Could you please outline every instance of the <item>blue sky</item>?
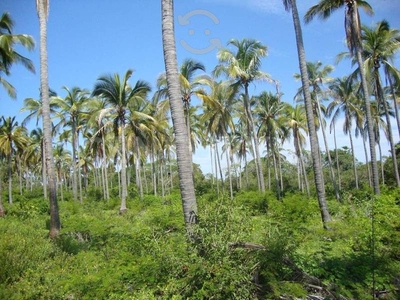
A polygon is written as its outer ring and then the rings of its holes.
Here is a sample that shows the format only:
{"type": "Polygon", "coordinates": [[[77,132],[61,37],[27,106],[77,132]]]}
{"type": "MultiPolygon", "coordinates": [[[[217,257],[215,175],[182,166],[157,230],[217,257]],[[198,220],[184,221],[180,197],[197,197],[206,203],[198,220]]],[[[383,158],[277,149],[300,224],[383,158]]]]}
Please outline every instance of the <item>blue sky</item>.
{"type": "MultiPolygon", "coordinates": [[[[161,36],[161,17],[160,0],[84,0],[52,0],[50,4],[48,29],[49,85],[61,96],[65,96],[61,88],[77,86],[91,90],[97,78],[102,75],[116,72],[122,74],[131,67],[135,71],[131,81],[146,80],[155,88],[156,79],[164,70],[161,36]]],[[[293,74],[299,72],[294,32],[291,15],[283,10],[282,0],[175,0],[175,23],[178,63],[182,62],[185,58],[193,58],[204,63],[209,73],[217,63],[216,53],[219,45],[225,46],[229,39],[253,38],[259,40],[268,47],[268,55],[263,61],[262,69],[280,82],[284,100],[291,103],[300,83],[293,79],[293,74]]],[[[28,97],[39,98],[39,27],[34,0],[2,0],[1,12],[9,11],[16,24],[13,32],[32,35],[37,43],[36,49],[30,53],[18,48],[20,53],[30,58],[36,66],[36,75],[19,66],[15,66],[11,69],[12,75],[7,78],[17,89],[17,100],[12,100],[0,87],[0,115],[16,116],[21,122],[27,113],[20,113],[24,99],[28,97]]],[[[334,64],[335,55],[345,50],[344,9],[334,13],[328,21],[314,20],[311,24],[303,25],[304,42],[308,61],[321,61],[325,64],[334,64]]],[[[373,17],[362,14],[362,23],[371,26],[384,19],[388,20],[392,28],[400,28],[400,0],[369,0],[375,12],[373,17]]],[[[209,162],[209,152],[199,150],[194,159],[207,173],[209,162]]],[[[343,61],[330,76],[338,78],[351,72],[350,61],[343,61]]],[[[317,0],[298,0],[299,12],[302,17],[307,9],[318,2],[317,0]]],[[[257,83],[253,88],[253,93],[257,94],[264,90],[275,91],[274,87],[267,83],[257,83]]],[[[340,145],[348,145],[348,137],[339,137],[340,145]]],[[[359,146],[359,160],[364,161],[361,142],[359,146]]],[[[386,140],[382,145],[385,155],[389,155],[386,140]]],[[[394,131],[396,141],[398,141],[397,131],[394,131]]],[[[341,124],[336,132],[342,132],[341,124]]]]}

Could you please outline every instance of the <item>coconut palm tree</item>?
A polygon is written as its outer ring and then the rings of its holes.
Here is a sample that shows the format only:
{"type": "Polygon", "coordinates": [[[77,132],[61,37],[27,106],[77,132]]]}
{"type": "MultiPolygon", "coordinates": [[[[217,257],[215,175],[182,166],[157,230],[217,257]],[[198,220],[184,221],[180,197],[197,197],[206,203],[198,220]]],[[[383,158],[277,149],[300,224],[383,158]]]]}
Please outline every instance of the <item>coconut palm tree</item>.
{"type": "Polygon", "coordinates": [[[353,125],[355,123],[357,127],[362,127],[364,123],[363,112],[361,108],[362,106],[359,95],[357,94],[357,90],[361,87],[354,84],[345,77],[335,79],[329,87],[333,100],[328,106],[328,115],[333,117],[331,121],[333,127],[342,114],[344,114],[343,132],[349,135],[351,149],[353,157],[353,168],[356,188],[358,189],[358,178],[356,166],[356,162],[353,139],[352,135],[353,125]]]}
{"type": "Polygon", "coordinates": [[[363,93],[363,98],[365,109],[366,121],[368,130],[369,144],[371,160],[373,188],[375,194],[380,194],[379,180],[375,146],[375,140],[373,124],[370,101],[370,94],[362,55],[363,49],[361,37],[361,27],[358,7],[361,7],[367,14],[373,14],[372,8],[365,0],[320,0],[320,2],[309,9],[304,17],[306,24],[317,16],[323,19],[329,18],[332,13],[340,8],[345,7],[345,28],[347,41],[347,45],[352,56],[356,59],[359,69],[361,81],[361,86],[363,93]]]}
{"type": "Polygon", "coordinates": [[[127,209],[126,205],[127,191],[127,180],[126,169],[127,165],[126,158],[126,127],[130,119],[130,106],[139,101],[143,101],[151,89],[148,83],[138,80],[135,85],[131,88],[128,82],[134,71],[129,69],[121,79],[118,74],[102,76],[98,78],[93,90],[92,95],[101,97],[105,99],[110,106],[106,108],[101,112],[101,115],[109,115],[112,119],[114,134],[116,138],[120,138],[121,180],[121,185],[122,189],[121,194],[121,199],[120,214],[124,213],[127,209]]]}
{"type": "Polygon", "coordinates": [[[264,92],[255,98],[257,105],[254,110],[257,122],[259,126],[258,135],[263,137],[266,143],[267,155],[268,157],[272,156],[272,158],[274,169],[277,197],[281,201],[281,188],[279,178],[279,169],[277,164],[277,160],[279,155],[279,142],[283,140],[287,135],[286,122],[283,114],[285,105],[282,101],[281,103],[279,96],[273,94],[269,92],[264,92]]]}
{"type": "MultiPolygon", "coordinates": [[[[200,96],[204,105],[204,112],[201,118],[201,123],[206,125],[205,136],[209,135],[216,141],[220,139],[224,141],[227,158],[227,163],[228,169],[230,168],[230,148],[228,145],[228,134],[234,132],[235,128],[232,115],[232,106],[234,102],[235,91],[233,90],[228,82],[217,82],[213,81],[210,85],[210,94],[200,96]]],[[[230,170],[228,171],[230,185],[230,194],[232,200],[233,198],[232,180],[230,170]]]]}
{"type": "Polygon", "coordinates": [[[140,196],[143,197],[143,191],[140,174],[141,158],[147,154],[144,152],[151,148],[157,141],[155,138],[155,132],[161,129],[159,125],[151,115],[152,110],[151,103],[144,97],[142,98],[137,98],[136,101],[132,101],[128,107],[129,111],[129,119],[127,123],[127,144],[132,147],[133,157],[136,157],[136,182],[137,186],[140,191],[140,196]]]}
{"type": "Polygon", "coordinates": [[[0,150],[2,154],[6,157],[7,161],[8,174],[9,192],[9,203],[12,204],[13,203],[12,192],[12,159],[16,154],[18,150],[26,149],[29,143],[29,141],[26,128],[18,125],[18,123],[15,119],[15,117],[6,117],[2,116],[0,120],[1,121],[0,128],[0,150]]]}
{"type": "Polygon", "coordinates": [[[166,72],[166,77],[168,89],[168,98],[170,102],[172,120],[174,129],[178,170],[182,200],[184,219],[189,237],[193,232],[193,224],[196,223],[197,205],[195,194],[193,178],[193,168],[190,150],[187,140],[188,134],[188,130],[185,121],[184,107],[182,101],[181,86],[180,86],[176,55],[175,35],[174,30],[174,21],[173,0],[161,0],[162,16],[162,33],[164,56],[164,60],[166,72]]]}
{"type": "MultiPolygon", "coordinates": [[[[326,124],[323,114],[324,109],[322,109],[321,104],[322,100],[326,99],[325,92],[323,89],[323,84],[327,83],[333,80],[333,79],[327,76],[333,71],[333,66],[329,65],[323,66],[322,62],[318,61],[319,62],[307,62],[307,66],[308,76],[310,81],[311,95],[313,102],[314,108],[315,106],[314,112],[318,119],[318,123],[322,133],[325,149],[326,156],[328,160],[328,164],[333,187],[335,192],[335,196],[337,200],[340,200],[340,196],[334,172],[326,135],[326,124]]],[[[299,79],[301,78],[300,74],[294,74],[295,79],[299,79]]],[[[302,92],[302,88],[300,88],[296,96],[299,97],[302,92]]]]}
{"type": "Polygon", "coordinates": [[[219,60],[219,65],[217,65],[213,72],[216,77],[222,74],[232,81],[233,88],[242,88],[244,92],[242,100],[243,100],[244,109],[248,124],[248,135],[252,137],[253,148],[253,156],[255,159],[256,170],[259,189],[264,193],[265,189],[264,177],[259,150],[259,143],[255,127],[253,116],[250,107],[249,84],[255,81],[264,80],[271,82],[273,81],[268,74],[260,70],[263,58],[267,55],[267,47],[260,42],[253,39],[245,39],[241,40],[233,39],[228,42],[228,46],[234,47],[234,51],[226,48],[219,50],[217,56],[219,60]]]}
{"type": "MultiPolygon", "coordinates": [[[[191,152],[194,151],[193,146],[191,142],[192,141],[191,128],[192,124],[190,123],[191,115],[191,102],[192,96],[198,97],[205,94],[203,86],[209,84],[210,80],[209,76],[204,74],[195,76],[198,71],[206,71],[205,65],[200,62],[196,61],[192,59],[185,59],[180,68],[179,77],[180,86],[186,121],[186,126],[188,127],[189,145],[191,152]]],[[[161,74],[157,80],[157,84],[158,90],[155,95],[155,98],[164,99],[168,98],[168,93],[166,75],[165,73],[161,74]]]]}
{"type": "Polygon", "coordinates": [[[308,197],[310,197],[310,192],[308,180],[303,157],[303,149],[306,143],[306,136],[301,132],[308,133],[307,128],[307,121],[303,104],[299,104],[294,107],[287,103],[284,112],[286,121],[290,131],[291,131],[291,135],[287,135],[289,139],[293,135],[293,140],[295,151],[297,157],[299,169],[299,188],[303,186],[302,182],[304,181],[304,183],[308,197]]]}
{"type": "Polygon", "coordinates": [[[303,41],[302,32],[296,1],[294,0],[283,0],[284,7],[287,11],[291,11],[292,15],[295,33],[298,53],[298,57],[300,68],[301,79],[303,88],[303,95],[306,112],[307,124],[309,134],[311,153],[313,164],[314,178],[318,200],[322,221],[324,225],[324,228],[328,228],[328,224],[331,220],[326,200],[325,189],[323,177],[321,160],[314,120],[312,105],[312,100],[310,92],[309,80],[308,76],[305,53],[303,41]]]}
{"type": "Polygon", "coordinates": [[[365,67],[368,78],[372,78],[372,86],[373,92],[379,104],[383,107],[385,114],[387,126],[387,134],[391,151],[395,178],[397,185],[400,186],[400,179],[397,165],[397,161],[391,123],[391,119],[389,106],[385,97],[384,90],[381,79],[380,70],[382,65],[387,78],[389,78],[393,75],[398,76],[399,71],[394,67],[392,63],[395,53],[399,49],[400,37],[400,33],[398,32],[391,31],[388,22],[382,21],[377,24],[374,28],[366,26],[362,26],[363,54],[365,61],[365,67]]]}
{"type": "Polygon", "coordinates": [[[11,98],[16,98],[16,91],[14,87],[3,77],[11,74],[10,69],[13,64],[20,63],[30,71],[34,73],[35,69],[32,61],[18,53],[15,49],[16,47],[21,46],[29,51],[34,49],[35,44],[33,39],[31,36],[24,34],[13,34],[14,22],[8,12],[1,14],[0,21],[0,83],[5,89],[8,94],[11,98]]]}
{"type": "Polygon", "coordinates": [[[52,147],[52,131],[50,113],[49,88],[48,79],[48,69],[47,46],[47,21],[49,9],[49,0],[36,0],[36,3],[39,20],[40,30],[40,87],[42,103],[43,124],[43,128],[45,144],[45,150],[46,164],[48,180],[50,203],[50,230],[49,235],[52,239],[57,236],[60,230],[61,226],[59,215],[57,197],[57,181],[54,166],[52,147]]]}
{"type": "MultiPolygon", "coordinates": [[[[73,185],[72,183],[74,200],[77,201],[78,197],[78,158],[77,151],[79,147],[79,137],[80,129],[85,125],[85,121],[89,116],[85,106],[88,101],[89,91],[81,89],[78,87],[74,87],[70,89],[64,86],[63,89],[68,93],[64,98],[58,97],[54,98],[55,105],[60,108],[59,116],[61,120],[60,125],[71,127],[72,145],[72,155],[73,161],[72,165],[73,185]]],[[[82,204],[82,192],[80,188],[80,201],[82,204]]],[[[80,177],[79,173],[79,182],[81,182],[80,177]]],[[[80,174],[80,167],[79,172],[80,174]]]]}

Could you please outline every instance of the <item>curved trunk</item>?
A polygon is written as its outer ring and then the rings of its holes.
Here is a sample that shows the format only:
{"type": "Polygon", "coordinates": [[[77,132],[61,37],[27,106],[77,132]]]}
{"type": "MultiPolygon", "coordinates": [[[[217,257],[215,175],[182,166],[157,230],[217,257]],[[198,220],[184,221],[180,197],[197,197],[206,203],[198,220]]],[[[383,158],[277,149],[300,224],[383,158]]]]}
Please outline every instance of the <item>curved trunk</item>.
{"type": "Polygon", "coordinates": [[[185,116],[181,97],[179,77],[177,64],[174,27],[174,23],[173,0],[161,0],[162,16],[162,35],[164,59],[171,114],[174,129],[176,148],[178,171],[184,218],[187,232],[190,238],[193,233],[193,224],[197,223],[197,206],[193,178],[192,154],[190,153],[187,139],[188,135],[188,129],[185,123],[185,116]]]}
{"type": "Polygon", "coordinates": [[[301,77],[303,88],[304,99],[306,111],[307,123],[310,141],[311,153],[313,164],[314,177],[318,200],[321,217],[324,228],[328,228],[328,224],[331,220],[331,217],[329,213],[325,194],[325,190],[318,144],[313,115],[311,97],[309,87],[309,80],[307,70],[305,54],[300,21],[295,0],[291,0],[292,6],[292,14],[296,38],[297,46],[301,77]]]}
{"type": "Polygon", "coordinates": [[[45,158],[48,177],[48,181],[50,202],[50,229],[49,236],[52,238],[58,235],[61,227],[58,207],[57,196],[56,175],[54,169],[54,163],[52,149],[52,129],[50,115],[49,93],[47,55],[47,25],[48,1],[37,0],[37,7],[39,19],[40,31],[40,86],[42,102],[43,127],[45,151],[45,158]]]}

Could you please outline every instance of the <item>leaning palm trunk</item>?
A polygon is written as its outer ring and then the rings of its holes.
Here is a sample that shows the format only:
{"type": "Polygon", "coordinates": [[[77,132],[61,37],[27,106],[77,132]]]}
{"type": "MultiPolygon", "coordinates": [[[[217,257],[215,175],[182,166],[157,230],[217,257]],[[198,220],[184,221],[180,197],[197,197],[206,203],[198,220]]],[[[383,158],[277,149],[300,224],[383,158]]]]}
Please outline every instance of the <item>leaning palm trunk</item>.
{"type": "Polygon", "coordinates": [[[54,169],[54,163],[52,149],[52,132],[50,114],[49,96],[47,54],[47,20],[49,5],[49,0],[37,0],[36,2],[39,19],[40,31],[40,82],[42,102],[43,125],[45,158],[48,177],[48,181],[50,201],[50,227],[49,236],[52,238],[56,237],[59,233],[61,226],[59,216],[57,197],[57,185],[56,175],[54,169]]]}
{"type": "Polygon", "coordinates": [[[188,134],[188,129],[185,123],[185,117],[180,89],[179,75],[177,65],[175,41],[174,25],[173,0],[161,0],[162,16],[162,36],[167,85],[168,87],[168,94],[175,137],[178,171],[183,211],[187,234],[191,237],[193,233],[193,226],[197,221],[197,205],[194,188],[193,175],[192,155],[190,152],[187,140],[188,134]]]}
{"type": "Polygon", "coordinates": [[[314,177],[320,212],[324,228],[328,227],[327,225],[331,220],[326,200],[322,169],[318,144],[316,131],[314,121],[311,98],[309,87],[309,81],[306,62],[305,53],[303,42],[301,26],[297,9],[296,0],[289,0],[291,4],[291,8],[297,45],[299,63],[305,103],[307,122],[309,133],[311,153],[313,164],[314,177]]]}

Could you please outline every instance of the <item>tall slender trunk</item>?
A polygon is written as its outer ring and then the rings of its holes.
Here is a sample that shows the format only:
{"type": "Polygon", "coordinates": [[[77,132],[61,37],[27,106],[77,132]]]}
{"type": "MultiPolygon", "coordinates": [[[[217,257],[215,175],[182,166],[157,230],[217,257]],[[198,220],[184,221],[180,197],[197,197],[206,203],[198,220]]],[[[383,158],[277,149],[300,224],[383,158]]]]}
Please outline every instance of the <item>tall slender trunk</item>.
{"type": "Polygon", "coordinates": [[[225,183],[223,175],[221,163],[218,149],[218,145],[216,141],[215,146],[216,158],[219,172],[220,176],[220,178],[222,189],[222,194],[224,194],[225,190],[225,183]]]}
{"type": "Polygon", "coordinates": [[[162,18],[162,37],[164,57],[168,90],[168,94],[175,136],[178,171],[184,219],[188,235],[191,237],[193,233],[193,224],[197,223],[197,206],[193,178],[193,174],[192,153],[190,153],[187,140],[188,134],[188,129],[185,123],[185,117],[184,110],[181,98],[179,76],[177,64],[175,40],[174,23],[173,0],[161,0],[162,18]]]}
{"type": "Polygon", "coordinates": [[[2,188],[3,182],[1,178],[0,179],[0,217],[4,217],[5,215],[5,211],[4,209],[2,196],[3,192],[2,188]]]}
{"type": "Polygon", "coordinates": [[[46,161],[45,157],[47,156],[45,154],[44,139],[41,143],[42,164],[42,178],[43,188],[44,198],[47,199],[47,174],[46,165],[46,161]]]}
{"type": "Polygon", "coordinates": [[[369,186],[372,187],[372,177],[370,167],[370,163],[369,163],[367,147],[366,142],[366,135],[365,138],[363,133],[363,146],[365,158],[365,163],[367,167],[368,178],[369,186]]]}
{"type": "Polygon", "coordinates": [[[215,149],[214,159],[215,175],[216,180],[217,194],[219,198],[220,192],[220,181],[218,179],[218,160],[217,162],[218,153],[216,147],[217,149],[217,145],[215,141],[216,140],[213,140],[213,144],[215,149]]]}
{"type": "MultiPolygon", "coordinates": [[[[365,70],[362,55],[362,43],[356,43],[355,47],[357,61],[360,73],[364,104],[366,112],[366,120],[367,124],[369,141],[371,161],[372,178],[373,184],[374,193],[378,195],[380,194],[379,178],[378,171],[376,156],[375,145],[375,140],[371,109],[370,100],[370,95],[368,87],[368,82],[366,78],[365,70]]],[[[355,0],[352,3],[353,7],[351,13],[351,24],[353,33],[359,32],[359,22],[357,4],[355,0]]]]}
{"type": "Polygon", "coordinates": [[[122,214],[127,210],[126,204],[127,192],[127,187],[126,166],[126,158],[125,127],[125,122],[122,122],[121,127],[121,179],[121,206],[119,211],[121,215],[122,214]]]}
{"type": "Polygon", "coordinates": [[[225,136],[224,137],[224,141],[226,148],[226,158],[228,174],[229,182],[230,195],[230,199],[233,200],[233,187],[232,180],[231,167],[230,156],[229,152],[230,152],[229,144],[225,136]]]}
{"type": "Polygon", "coordinates": [[[326,135],[326,131],[324,121],[322,118],[322,112],[319,101],[318,97],[316,95],[316,100],[318,112],[319,121],[321,125],[321,129],[323,137],[324,142],[325,150],[328,160],[330,175],[334,189],[336,200],[340,201],[340,195],[337,184],[335,176],[333,169],[333,166],[331,157],[329,149],[326,135]]]}
{"type": "MultiPolygon", "coordinates": [[[[389,113],[389,109],[387,104],[386,99],[384,99],[383,91],[380,78],[379,69],[377,68],[375,69],[376,89],[376,93],[378,97],[378,102],[383,105],[386,119],[387,129],[387,133],[389,141],[391,151],[392,161],[395,177],[396,183],[399,188],[400,184],[400,178],[399,176],[397,160],[395,148],[395,144],[393,139],[393,135],[391,126],[391,122],[389,113]]],[[[381,163],[382,165],[382,160],[381,163]]]]}
{"type": "Polygon", "coordinates": [[[52,129],[50,115],[49,94],[48,73],[47,42],[47,21],[49,1],[37,0],[37,9],[39,18],[40,32],[40,81],[42,104],[43,125],[45,157],[48,178],[50,202],[50,229],[49,234],[50,238],[56,237],[59,233],[61,226],[58,207],[56,177],[54,169],[54,163],[52,149],[52,129]]]}
{"type": "Polygon", "coordinates": [[[102,164],[104,175],[103,174],[104,178],[105,191],[104,196],[105,194],[105,199],[109,200],[109,195],[108,180],[107,163],[107,159],[105,149],[104,128],[103,130],[102,128],[102,147],[103,157],[102,164]]]}
{"type": "Polygon", "coordinates": [[[380,160],[381,164],[380,162],[381,168],[382,184],[385,185],[384,170],[384,165],[382,161],[382,151],[380,143],[378,143],[378,148],[380,160]]]}
{"type": "Polygon", "coordinates": [[[8,162],[7,166],[8,174],[8,198],[9,204],[13,204],[12,189],[12,166],[11,157],[11,153],[7,155],[7,160],[8,162]]]}
{"type": "Polygon", "coordinates": [[[244,102],[246,114],[249,122],[249,129],[253,142],[253,151],[255,160],[255,164],[259,189],[262,193],[265,193],[265,187],[263,171],[259,150],[259,144],[256,130],[254,122],[253,116],[250,109],[250,103],[248,88],[248,84],[244,84],[245,89],[244,102]]]}
{"type": "Polygon", "coordinates": [[[325,188],[323,179],[321,162],[319,152],[319,150],[313,115],[311,97],[309,87],[309,80],[307,70],[306,60],[301,27],[296,2],[295,0],[291,0],[291,8],[297,44],[299,63],[305,103],[307,122],[309,133],[311,153],[313,164],[314,177],[317,194],[321,217],[324,228],[328,228],[328,223],[332,220],[328,210],[325,193],[325,188]]]}
{"type": "Polygon", "coordinates": [[[77,167],[76,142],[76,129],[74,124],[74,120],[72,120],[73,125],[72,126],[72,166],[73,170],[72,174],[73,176],[72,181],[72,185],[74,201],[77,201],[78,199],[77,177],[77,167]]]}
{"type": "Polygon", "coordinates": [[[303,177],[304,184],[306,188],[306,192],[308,197],[310,197],[310,191],[309,184],[306,171],[304,164],[302,153],[300,145],[299,140],[296,133],[295,142],[295,148],[298,159],[300,165],[301,173],[303,177]]]}
{"type": "Polygon", "coordinates": [[[357,172],[356,161],[354,147],[352,135],[350,129],[349,132],[349,136],[351,148],[353,164],[353,171],[354,177],[356,188],[357,189],[359,189],[358,174],[357,172]]]}
{"type": "Polygon", "coordinates": [[[396,92],[395,91],[391,76],[386,73],[387,81],[388,79],[389,84],[393,99],[393,104],[395,116],[396,122],[397,124],[398,134],[400,137],[400,125],[399,110],[397,102],[396,92]]]}

